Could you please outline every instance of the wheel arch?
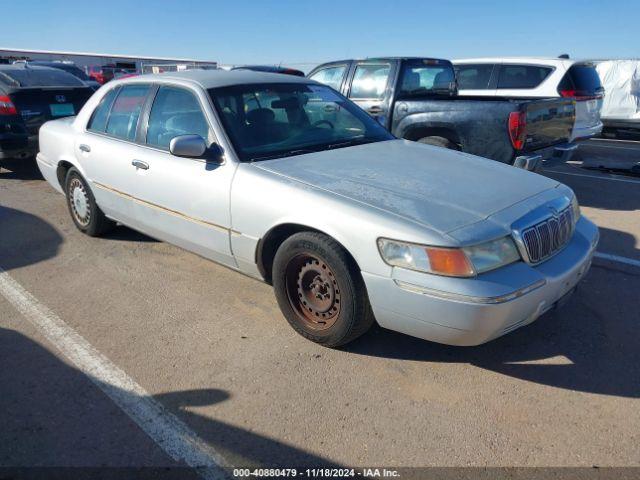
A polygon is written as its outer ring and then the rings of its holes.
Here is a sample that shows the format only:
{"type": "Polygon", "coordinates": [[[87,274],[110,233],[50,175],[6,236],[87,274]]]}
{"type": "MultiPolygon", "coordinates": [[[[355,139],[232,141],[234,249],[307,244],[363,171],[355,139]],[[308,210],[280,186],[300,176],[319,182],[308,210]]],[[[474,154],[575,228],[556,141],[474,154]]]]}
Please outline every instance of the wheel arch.
{"type": "Polygon", "coordinates": [[[459,147],[461,147],[461,142],[459,134],[454,128],[445,126],[433,126],[417,125],[406,130],[403,135],[403,138],[408,140],[415,141],[425,137],[435,136],[442,137],[450,141],[459,147]]]}
{"type": "Polygon", "coordinates": [[[327,236],[339,244],[347,254],[348,258],[352,261],[355,268],[360,271],[359,264],[345,244],[338,236],[324,230],[301,223],[291,222],[277,224],[269,229],[259,240],[256,248],[255,259],[258,270],[266,282],[272,284],[272,267],[276,252],[282,243],[288,238],[297,233],[304,232],[316,232],[327,236]]]}
{"type": "Polygon", "coordinates": [[[65,187],[65,182],[66,176],[68,172],[71,168],[76,168],[87,182],[89,182],[82,168],[76,163],[70,161],[67,159],[63,158],[58,161],[56,168],[56,176],[60,186],[64,193],[65,187]]]}

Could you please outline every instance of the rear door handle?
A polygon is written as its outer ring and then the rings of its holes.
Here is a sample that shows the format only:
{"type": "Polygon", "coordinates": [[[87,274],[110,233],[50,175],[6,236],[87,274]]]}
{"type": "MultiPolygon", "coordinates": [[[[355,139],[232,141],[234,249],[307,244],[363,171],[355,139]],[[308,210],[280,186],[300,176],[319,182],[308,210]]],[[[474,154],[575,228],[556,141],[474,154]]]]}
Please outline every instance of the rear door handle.
{"type": "Polygon", "coordinates": [[[147,170],[149,169],[149,165],[146,162],[138,160],[132,160],[131,164],[137,168],[144,169],[142,170],[147,170]]]}
{"type": "Polygon", "coordinates": [[[80,144],[78,149],[84,152],[89,153],[91,150],[90,146],[89,146],[85,144],[80,144]]]}

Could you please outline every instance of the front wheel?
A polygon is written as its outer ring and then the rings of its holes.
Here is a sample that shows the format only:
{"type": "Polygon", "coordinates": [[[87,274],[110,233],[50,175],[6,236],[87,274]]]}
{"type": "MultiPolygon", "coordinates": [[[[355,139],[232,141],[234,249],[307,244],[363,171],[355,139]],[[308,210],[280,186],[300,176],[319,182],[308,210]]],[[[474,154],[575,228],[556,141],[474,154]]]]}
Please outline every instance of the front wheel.
{"type": "Polygon", "coordinates": [[[70,168],[66,175],[65,190],[68,208],[73,221],[77,228],[82,232],[90,236],[98,236],[104,233],[114,226],[114,222],[108,219],[100,209],[96,203],[95,199],[87,183],[80,173],[76,168],[70,168]]]}
{"type": "Polygon", "coordinates": [[[289,323],[298,333],[310,340],[328,347],[337,347],[348,343],[366,332],[372,324],[374,320],[364,283],[356,266],[341,246],[331,238],[323,234],[314,232],[302,232],[293,235],[284,241],[276,253],[273,265],[273,283],[278,304],[289,323]]]}

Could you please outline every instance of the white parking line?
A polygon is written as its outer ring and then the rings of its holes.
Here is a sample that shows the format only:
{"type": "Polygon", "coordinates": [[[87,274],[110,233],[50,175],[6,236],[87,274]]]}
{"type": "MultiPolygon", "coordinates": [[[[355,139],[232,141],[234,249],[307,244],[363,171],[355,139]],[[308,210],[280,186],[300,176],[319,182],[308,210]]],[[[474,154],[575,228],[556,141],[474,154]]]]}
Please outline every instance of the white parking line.
{"type": "Polygon", "coordinates": [[[615,181],[625,183],[640,184],[640,181],[633,180],[629,179],[617,178],[606,177],[595,175],[582,174],[576,173],[559,171],[557,170],[545,169],[544,171],[549,173],[553,173],[572,176],[589,178],[598,180],[602,180],[615,181]]]}
{"type": "Polygon", "coordinates": [[[626,264],[637,267],[640,267],[640,261],[633,259],[616,255],[599,252],[595,252],[594,257],[601,258],[607,260],[621,263],[626,264]]]}
{"type": "Polygon", "coordinates": [[[201,476],[209,480],[227,478],[221,467],[229,467],[220,454],[211,448],[180,420],[168,411],[128,375],[98,351],[88,342],[54,313],[27,291],[5,271],[0,267],[0,293],[70,361],[113,401],[157,444],[173,459],[196,469],[201,476]]]}

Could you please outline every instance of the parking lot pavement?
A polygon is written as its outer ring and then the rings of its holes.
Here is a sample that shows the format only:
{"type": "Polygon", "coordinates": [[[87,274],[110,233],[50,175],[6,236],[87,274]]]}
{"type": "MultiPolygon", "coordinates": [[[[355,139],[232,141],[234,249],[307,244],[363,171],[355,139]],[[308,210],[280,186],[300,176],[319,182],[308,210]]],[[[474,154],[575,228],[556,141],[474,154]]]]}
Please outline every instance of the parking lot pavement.
{"type": "MultiPolygon", "coordinates": [[[[0,266],[11,279],[123,372],[229,465],[325,465],[329,463],[360,466],[559,465],[640,465],[640,338],[637,293],[640,288],[640,268],[598,258],[579,290],[562,309],[550,312],[536,322],[484,346],[469,348],[446,347],[376,328],[343,350],[324,349],[295,335],[279,312],[270,287],[179,249],[121,227],[100,240],[81,235],[72,225],[62,197],[28,169],[0,173],[0,266]]],[[[9,425],[0,435],[0,464],[168,465],[173,461],[133,421],[77,366],[22,313],[0,295],[0,364],[11,366],[0,374],[2,390],[13,392],[0,401],[0,425],[9,425]],[[50,450],[54,432],[60,442],[50,450]]],[[[601,252],[638,260],[640,185],[632,178],[582,170],[576,163],[544,172],[575,188],[585,213],[602,228],[601,252]]]]}

